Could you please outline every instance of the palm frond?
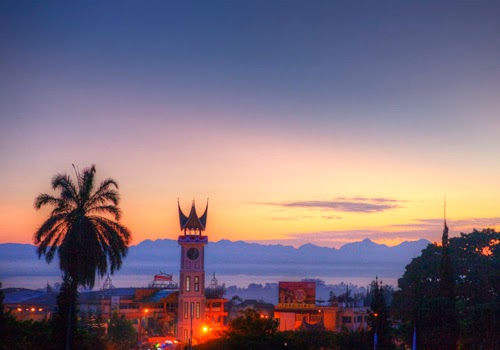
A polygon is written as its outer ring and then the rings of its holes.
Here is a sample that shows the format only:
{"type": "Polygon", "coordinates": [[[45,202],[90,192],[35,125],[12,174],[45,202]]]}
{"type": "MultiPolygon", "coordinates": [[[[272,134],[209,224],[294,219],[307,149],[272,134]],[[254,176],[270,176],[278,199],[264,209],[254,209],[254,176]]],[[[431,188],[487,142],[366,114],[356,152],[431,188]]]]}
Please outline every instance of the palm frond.
{"type": "Polygon", "coordinates": [[[109,214],[113,215],[115,220],[120,220],[122,213],[120,209],[116,206],[112,205],[101,205],[103,206],[98,206],[90,208],[88,211],[89,214],[93,213],[108,214],[109,214]]]}
{"type": "Polygon", "coordinates": [[[129,244],[131,235],[129,230],[125,227],[114,221],[101,217],[93,216],[92,220],[97,227],[99,227],[101,245],[107,247],[107,252],[110,266],[109,267],[111,273],[120,268],[122,264],[122,257],[126,257],[128,250],[128,244],[129,244]]]}
{"type": "Polygon", "coordinates": [[[79,179],[79,192],[82,203],[82,204],[88,202],[91,196],[92,191],[94,187],[95,175],[96,170],[94,165],[93,165],[89,168],[84,169],[82,174],[79,179]]]}
{"type": "Polygon", "coordinates": [[[90,219],[86,218],[84,223],[85,229],[82,239],[85,246],[85,253],[80,255],[80,262],[83,269],[81,269],[79,279],[81,283],[92,288],[95,282],[96,271],[102,278],[107,271],[106,248],[100,242],[100,236],[99,227],[95,226],[93,222],[90,219]]]}
{"type": "Polygon", "coordinates": [[[40,194],[35,198],[34,205],[35,209],[39,210],[42,206],[47,205],[53,205],[58,206],[60,205],[62,200],[51,195],[45,194],[40,194]]]}
{"type": "Polygon", "coordinates": [[[50,232],[59,227],[60,224],[65,224],[64,220],[66,216],[63,214],[59,215],[57,215],[49,217],[39,228],[35,233],[33,238],[35,244],[39,244],[41,241],[46,239],[46,236],[50,234],[50,232]]]}
{"type": "Polygon", "coordinates": [[[37,237],[40,238],[37,250],[38,255],[39,259],[43,254],[45,256],[45,260],[49,263],[53,260],[55,251],[57,251],[62,240],[64,239],[67,227],[67,223],[64,221],[60,221],[58,225],[53,225],[50,230],[47,231],[43,237],[37,237]],[[47,250],[50,245],[49,252],[47,250]]]}
{"type": "MultiPolygon", "coordinates": [[[[58,247],[55,245],[54,245],[50,247],[49,251],[44,252],[44,255],[47,262],[48,263],[52,262],[53,258],[54,260],[55,254],[56,253],[58,247]]],[[[39,252],[38,252],[40,257],[41,253],[39,252]]]]}
{"type": "Polygon", "coordinates": [[[67,227],[65,236],[60,245],[58,251],[60,269],[71,276],[73,278],[78,278],[78,271],[84,267],[81,264],[81,255],[86,253],[85,251],[86,247],[82,240],[82,223],[80,220],[76,220],[67,227]]]}
{"type": "Polygon", "coordinates": [[[75,209],[76,209],[75,204],[76,203],[69,203],[66,201],[61,201],[58,206],[57,206],[52,210],[51,215],[52,216],[54,216],[62,214],[68,214],[75,209]]]}
{"type": "Polygon", "coordinates": [[[105,244],[102,239],[101,232],[98,231],[98,227],[94,225],[95,229],[95,240],[96,248],[99,252],[95,256],[97,260],[96,262],[97,270],[98,274],[102,277],[107,273],[108,269],[108,257],[110,254],[110,247],[105,244]]]}
{"type": "Polygon", "coordinates": [[[54,190],[59,189],[61,190],[60,198],[71,201],[78,202],[79,200],[78,192],[73,182],[70,177],[66,174],[56,174],[52,180],[52,187],[54,190]]]}
{"type": "Polygon", "coordinates": [[[119,201],[118,185],[115,180],[111,179],[105,179],[100,185],[98,189],[92,196],[88,202],[88,206],[89,208],[93,206],[105,204],[110,201],[115,205],[118,205],[119,201]]]}
{"type": "Polygon", "coordinates": [[[113,246],[118,246],[126,254],[128,244],[130,243],[131,234],[129,230],[124,226],[116,222],[103,217],[97,216],[90,217],[95,224],[103,227],[106,234],[104,237],[108,245],[113,246]]]}

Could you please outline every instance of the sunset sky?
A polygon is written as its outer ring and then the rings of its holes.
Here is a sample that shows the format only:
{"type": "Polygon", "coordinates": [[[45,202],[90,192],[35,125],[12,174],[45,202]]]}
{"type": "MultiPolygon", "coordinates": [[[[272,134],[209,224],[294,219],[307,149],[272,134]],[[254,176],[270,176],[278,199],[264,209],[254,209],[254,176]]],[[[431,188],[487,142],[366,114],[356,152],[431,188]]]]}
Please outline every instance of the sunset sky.
{"type": "Polygon", "coordinates": [[[33,210],[33,200],[40,192],[51,193],[50,180],[57,172],[74,175],[72,163],[81,168],[96,164],[98,179],[115,178],[120,186],[123,223],[133,231],[133,245],[147,239],[178,238],[177,197],[187,213],[194,198],[200,215],[210,197],[207,233],[211,242],[223,239],[299,245],[307,243],[333,247],[367,238],[390,245],[423,238],[438,242],[442,231],[444,195],[451,236],[477,228],[500,227],[500,9],[499,1],[340,2],[326,1],[130,1],[32,2],[3,1],[0,7],[0,242],[31,243],[33,233],[50,212],[33,210]]]}

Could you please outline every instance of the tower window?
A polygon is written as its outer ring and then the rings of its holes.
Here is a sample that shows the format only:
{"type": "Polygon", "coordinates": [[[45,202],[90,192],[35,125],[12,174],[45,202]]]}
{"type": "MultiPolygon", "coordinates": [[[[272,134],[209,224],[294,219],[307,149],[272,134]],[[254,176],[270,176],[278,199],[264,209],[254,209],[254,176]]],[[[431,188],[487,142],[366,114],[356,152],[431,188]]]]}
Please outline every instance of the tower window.
{"type": "Polygon", "coordinates": [[[191,286],[190,284],[191,280],[190,276],[187,276],[186,279],[186,285],[185,289],[187,293],[188,292],[191,290],[191,286]]]}
{"type": "Polygon", "coordinates": [[[194,291],[197,292],[199,291],[199,276],[195,276],[194,279],[194,291]]]}
{"type": "Polygon", "coordinates": [[[188,312],[189,308],[188,306],[188,302],[185,302],[184,305],[184,318],[187,319],[188,319],[188,314],[189,316],[188,312]]]}
{"type": "Polygon", "coordinates": [[[200,317],[200,302],[197,302],[196,305],[196,318],[199,319],[200,317]]]}

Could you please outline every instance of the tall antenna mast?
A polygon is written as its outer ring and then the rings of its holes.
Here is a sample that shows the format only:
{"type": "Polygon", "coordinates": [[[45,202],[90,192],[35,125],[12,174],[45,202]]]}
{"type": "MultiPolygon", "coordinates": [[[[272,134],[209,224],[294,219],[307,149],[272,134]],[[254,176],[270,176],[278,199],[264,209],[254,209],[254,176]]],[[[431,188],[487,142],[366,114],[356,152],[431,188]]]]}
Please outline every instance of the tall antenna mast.
{"type": "Polygon", "coordinates": [[[446,194],[444,197],[444,226],[442,238],[442,246],[444,247],[448,246],[448,232],[449,230],[447,226],[446,219],[446,194]]]}
{"type": "Polygon", "coordinates": [[[446,225],[446,193],[444,196],[444,221],[446,225]]]}

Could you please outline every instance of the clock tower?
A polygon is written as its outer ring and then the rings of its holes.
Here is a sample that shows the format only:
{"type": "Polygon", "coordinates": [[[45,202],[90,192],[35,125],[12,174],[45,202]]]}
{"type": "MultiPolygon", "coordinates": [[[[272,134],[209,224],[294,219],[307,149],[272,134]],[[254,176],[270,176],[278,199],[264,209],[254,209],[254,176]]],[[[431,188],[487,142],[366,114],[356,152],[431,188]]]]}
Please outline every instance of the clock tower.
{"type": "Polygon", "coordinates": [[[208,242],[208,237],[201,234],[206,226],[208,206],[208,202],[204,213],[200,218],[196,212],[194,200],[188,217],[183,213],[178,202],[178,207],[180,223],[180,227],[183,232],[178,238],[178,242],[181,248],[180,280],[177,337],[187,343],[197,342],[201,337],[203,324],[205,319],[205,306],[206,302],[205,293],[204,247],[208,242]]]}

